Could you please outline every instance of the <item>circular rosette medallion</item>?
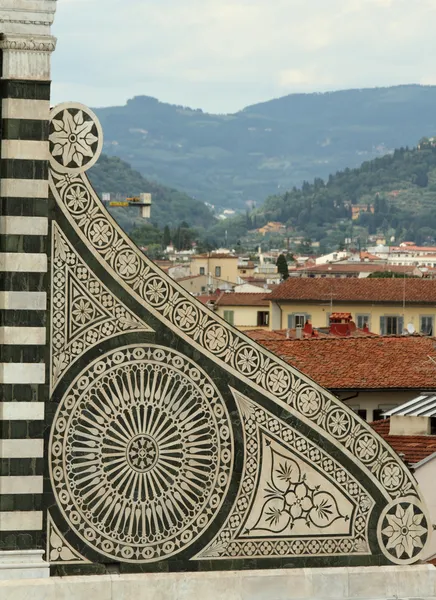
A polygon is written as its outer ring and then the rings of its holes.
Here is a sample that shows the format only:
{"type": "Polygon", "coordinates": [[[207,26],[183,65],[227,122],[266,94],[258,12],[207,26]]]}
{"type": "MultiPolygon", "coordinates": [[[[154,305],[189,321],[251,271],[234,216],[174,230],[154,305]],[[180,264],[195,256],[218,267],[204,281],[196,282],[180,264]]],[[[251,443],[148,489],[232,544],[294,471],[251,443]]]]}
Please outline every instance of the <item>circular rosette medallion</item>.
{"type": "Polygon", "coordinates": [[[73,382],[60,404],[53,423],[50,441],[50,475],[58,505],[72,530],[95,550],[117,561],[140,563],[161,560],[180,552],[191,544],[205,531],[220,509],[230,481],[233,456],[233,439],[229,415],[222,398],[211,380],[193,361],[170,349],[152,345],[125,347],[109,353],[93,362],[73,382]]]}
{"type": "Polygon", "coordinates": [[[84,172],[93,166],[100,156],[103,144],[103,134],[101,126],[95,114],[87,107],[78,103],[64,103],[53,108],[50,114],[50,128],[49,137],[50,163],[54,171],[71,174],[76,174],[84,172]]]}
{"type": "Polygon", "coordinates": [[[392,501],[383,511],[378,522],[378,539],[382,552],[392,562],[398,564],[413,564],[423,558],[424,550],[429,540],[429,529],[430,521],[422,504],[414,497],[406,497],[392,501]]]}

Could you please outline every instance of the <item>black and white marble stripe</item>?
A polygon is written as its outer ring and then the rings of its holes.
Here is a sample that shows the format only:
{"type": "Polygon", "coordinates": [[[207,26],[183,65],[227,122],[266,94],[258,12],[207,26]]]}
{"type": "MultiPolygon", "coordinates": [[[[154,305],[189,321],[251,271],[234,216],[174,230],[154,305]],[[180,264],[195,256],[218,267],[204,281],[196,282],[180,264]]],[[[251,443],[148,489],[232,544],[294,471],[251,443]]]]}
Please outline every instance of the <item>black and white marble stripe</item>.
{"type": "Polygon", "coordinates": [[[44,445],[43,440],[45,406],[48,396],[46,365],[48,356],[46,320],[48,277],[47,269],[48,201],[48,129],[50,86],[49,82],[3,81],[1,85],[0,202],[0,546],[6,550],[33,548],[40,545],[43,522],[42,502],[44,445]]]}

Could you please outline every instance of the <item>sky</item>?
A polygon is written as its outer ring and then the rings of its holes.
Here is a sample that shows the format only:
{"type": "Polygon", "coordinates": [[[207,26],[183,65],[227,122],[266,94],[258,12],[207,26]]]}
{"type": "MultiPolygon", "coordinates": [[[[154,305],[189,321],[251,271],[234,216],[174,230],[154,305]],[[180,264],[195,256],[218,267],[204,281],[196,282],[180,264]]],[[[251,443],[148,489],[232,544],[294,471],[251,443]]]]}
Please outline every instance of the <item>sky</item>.
{"type": "Polygon", "coordinates": [[[52,61],[53,102],[78,101],[93,107],[124,105],[127,99],[140,95],[153,96],[164,102],[198,108],[215,113],[231,113],[253,104],[292,93],[313,92],[414,83],[436,84],[436,0],[58,0],[57,12],[52,34],[58,37],[58,45],[52,61]]]}

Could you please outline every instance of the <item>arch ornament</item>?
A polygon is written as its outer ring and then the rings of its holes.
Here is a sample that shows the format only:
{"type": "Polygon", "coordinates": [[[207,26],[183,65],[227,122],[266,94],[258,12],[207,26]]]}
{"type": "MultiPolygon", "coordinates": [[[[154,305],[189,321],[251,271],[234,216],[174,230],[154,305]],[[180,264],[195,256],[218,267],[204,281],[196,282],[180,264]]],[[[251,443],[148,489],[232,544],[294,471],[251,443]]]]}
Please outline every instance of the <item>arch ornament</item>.
{"type": "Polygon", "coordinates": [[[50,436],[51,487],[58,509],[56,526],[72,532],[71,543],[93,562],[110,560],[150,565],[173,560],[197,561],[205,568],[223,568],[222,559],[259,561],[260,567],[275,567],[290,557],[294,566],[333,564],[407,564],[418,561],[429,537],[429,520],[413,475],[388,444],[337,398],[238,331],[193,298],[140,252],[107,212],[89,183],[86,172],[98,159],[104,140],[96,115],[82,105],[68,104],[53,108],[50,130],[51,169],[50,190],[55,204],[56,226],[71,245],[73,238],[83,246],[95,273],[134,317],[132,330],[115,331],[110,341],[98,338],[92,348],[87,347],[61,372],[52,399],[57,405],[50,436]],[[152,427],[177,431],[177,455],[168,457],[162,448],[166,438],[152,435],[152,427]],[[192,432],[201,422],[205,424],[198,440],[192,432]],[[186,426],[177,420],[185,406],[186,426]],[[195,457],[189,453],[190,444],[198,444],[195,457]],[[156,410],[164,421],[153,426],[156,410]],[[176,411],[169,414],[166,403],[176,411]]]}

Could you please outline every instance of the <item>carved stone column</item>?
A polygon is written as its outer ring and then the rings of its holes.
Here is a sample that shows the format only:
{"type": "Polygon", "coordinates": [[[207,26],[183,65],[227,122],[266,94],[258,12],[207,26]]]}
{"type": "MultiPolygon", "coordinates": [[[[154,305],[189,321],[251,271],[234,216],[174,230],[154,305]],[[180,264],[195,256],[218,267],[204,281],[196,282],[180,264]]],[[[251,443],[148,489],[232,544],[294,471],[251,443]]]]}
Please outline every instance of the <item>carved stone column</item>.
{"type": "Polygon", "coordinates": [[[47,268],[48,200],[48,126],[50,106],[50,57],[57,41],[49,34],[56,7],[56,0],[0,0],[0,40],[1,62],[0,97],[1,138],[0,153],[0,579],[49,576],[48,564],[43,561],[43,514],[44,445],[43,437],[45,406],[48,396],[46,371],[47,357],[47,295],[49,284],[47,268]]]}

